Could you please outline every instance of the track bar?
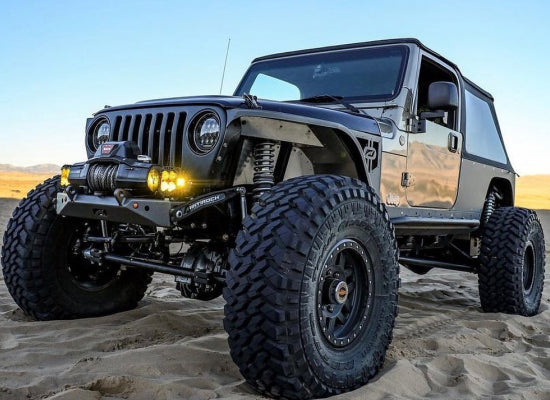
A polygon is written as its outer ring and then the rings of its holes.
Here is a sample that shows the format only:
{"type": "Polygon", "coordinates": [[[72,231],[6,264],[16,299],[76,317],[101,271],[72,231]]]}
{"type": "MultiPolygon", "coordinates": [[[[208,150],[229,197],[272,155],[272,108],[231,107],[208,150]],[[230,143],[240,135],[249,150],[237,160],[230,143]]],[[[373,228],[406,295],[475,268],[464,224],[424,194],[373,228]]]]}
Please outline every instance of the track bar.
{"type": "Polygon", "coordinates": [[[120,256],[107,253],[103,255],[104,260],[113,262],[125,265],[131,267],[135,267],[147,269],[151,271],[169,274],[177,276],[181,276],[190,278],[194,278],[194,272],[171,266],[146,261],[129,257],[120,256]]]}

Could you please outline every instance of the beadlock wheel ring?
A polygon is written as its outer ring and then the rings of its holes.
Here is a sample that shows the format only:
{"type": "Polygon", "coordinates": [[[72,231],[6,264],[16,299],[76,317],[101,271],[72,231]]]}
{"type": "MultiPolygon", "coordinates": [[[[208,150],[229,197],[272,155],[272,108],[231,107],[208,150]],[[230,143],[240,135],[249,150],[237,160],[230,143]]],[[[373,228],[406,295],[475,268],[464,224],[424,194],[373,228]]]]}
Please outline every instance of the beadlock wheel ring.
{"type": "Polygon", "coordinates": [[[318,278],[317,284],[316,307],[317,315],[316,322],[324,340],[332,347],[340,348],[350,345],[366,327],[374,298],[374,273],[373,266],[368,253],[362,245],[355,239],[344,239],[333,246],[327,256],[318,278]]]}

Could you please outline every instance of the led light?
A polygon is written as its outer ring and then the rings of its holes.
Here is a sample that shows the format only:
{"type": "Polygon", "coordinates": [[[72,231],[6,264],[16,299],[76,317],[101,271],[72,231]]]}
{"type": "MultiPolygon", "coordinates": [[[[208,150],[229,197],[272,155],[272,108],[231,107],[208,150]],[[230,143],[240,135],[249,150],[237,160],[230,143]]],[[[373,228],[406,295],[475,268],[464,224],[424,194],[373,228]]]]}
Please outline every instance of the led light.
{"type": "Polygon", "coordinates": [[[61,168],[61,172],[60,185],[62,187],[66,187],[70,184],[69,179],[70,170],[70,166],[66,165],[61,168]]]}
{"type": "Polygon", "coordinates": [[[151,192],[155,192],[159,189],[161,178],[161,174],[158,168],[157,168],[152,167],[149,171],[147,177],[147,185],[148,187],[151,192]]]}
{"type": "Polygon", "coordinates": [[[93,150],[96,150],[100,145],[109,141],[111,127],[109,122],[107,118],[103,117],[96,122],[93,126],[91,142],[93,150]]]}
{"type": "Polygon", "coordinates": [[[101,144],[108,141],[109,140],[110,132],[110,126],[108,122],[104,122],[98,127],[96,135],[97,141],[100,145],[101,144]]]}
{"type": "Polygon", "coordinates": [[[220,139],[221,125],[219,116],[215,113],[211,111],[207,111],[199,114],[194,119],[190,125],[190,134],[189,138],[192,150],[199,154],[206,154],[215,148],[220,139]]]}
{"type": "Polygon", "coordinates": [[[179,170],[163,170],[160,175],[160,190],[162,194],[167,195],[174,196],[181,195],[187,189],[189,182],[186,176],[183,171],[179,170]]]}

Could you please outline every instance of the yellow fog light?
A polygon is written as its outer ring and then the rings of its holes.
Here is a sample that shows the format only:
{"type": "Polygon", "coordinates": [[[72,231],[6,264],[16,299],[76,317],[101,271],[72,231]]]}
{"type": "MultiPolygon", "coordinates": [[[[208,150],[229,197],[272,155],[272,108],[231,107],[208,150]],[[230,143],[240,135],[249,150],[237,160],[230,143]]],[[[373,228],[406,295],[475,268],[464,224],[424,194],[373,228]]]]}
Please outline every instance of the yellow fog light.
{"type": "Polygon", "coordinates": [[[70,170],[70,166],[66,165],[61,168],[61,172],[60,185],[62,187],[66,187],[70,184],[69,179],[70,170]]]}
{"type": "Polygon", "coordinates": [[[158,168],[157,168],[152,167],[149,171],[147,177],[147,185],[148,187],[151,192],[155,192],[159,189],[161,178],[161,174],[158,168]]]}
{"type": "Polygon", "coordinates": [[[188,180],[182,170],[163,170],[161,174],[160,190],[163,194],[168,195],[175,195],[182,194],[188,185],[188,180]]]}

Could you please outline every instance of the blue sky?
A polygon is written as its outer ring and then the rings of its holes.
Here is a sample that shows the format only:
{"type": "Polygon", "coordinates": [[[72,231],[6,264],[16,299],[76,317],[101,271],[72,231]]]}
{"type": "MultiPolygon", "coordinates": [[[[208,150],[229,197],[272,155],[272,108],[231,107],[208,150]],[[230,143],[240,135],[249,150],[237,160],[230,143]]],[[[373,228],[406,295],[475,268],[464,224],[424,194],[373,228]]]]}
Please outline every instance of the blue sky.
{"type": "Polygon", "coordinates": [[[228,37],[232,39],[223,93],[230,95],[253,57],[276,52],[329,45],[398,37],[417,37],[427,45],[458,64],[465,75],[493,94],[503,134],[513,165],[520,174],[550,173],[550,125],[547,120],[550,83],[550,1],[379,1],[185,1],[4,1],[0,39],[0,163],[23,165],[51,162],[61,164],[84,160],[84,120],[105,104],[116,105],[152,98],[218,93],[228,37]]]}

